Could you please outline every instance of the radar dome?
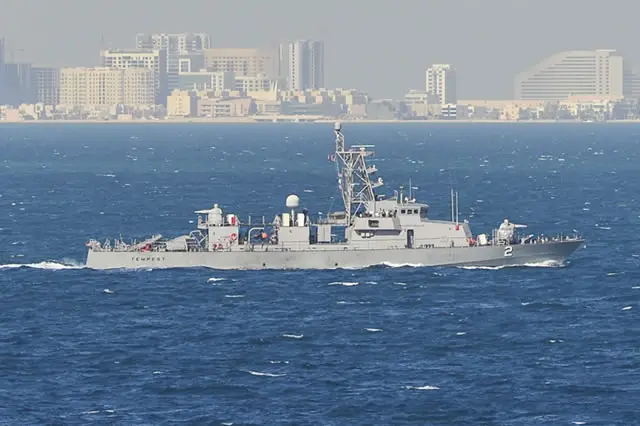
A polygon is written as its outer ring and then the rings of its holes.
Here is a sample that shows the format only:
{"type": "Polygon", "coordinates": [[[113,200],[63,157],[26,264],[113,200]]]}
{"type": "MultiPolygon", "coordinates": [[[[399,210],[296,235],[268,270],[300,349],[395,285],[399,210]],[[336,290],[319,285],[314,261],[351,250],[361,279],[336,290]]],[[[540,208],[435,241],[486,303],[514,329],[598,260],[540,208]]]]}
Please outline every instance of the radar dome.
{"type": "Polygon", "coordinates": [[[209,223],[215,226],[223,226],[223,213],[218,204],[214,204],[213,208],[211,209],[209,213],[208,218],[209,223]]]}
{"type": "Polygon", "coordinates": [[[334,127],[335,130],[340,131],[342,127],[340,122],[335,122],[334,127]]]}
{"type": "Polygon", "coordinates": [[[286,207],[290,209],[293,209],[299,207],[299,204],[300,200],[298,196],[293,194],[287,197],[286,202],[286,207]]]}

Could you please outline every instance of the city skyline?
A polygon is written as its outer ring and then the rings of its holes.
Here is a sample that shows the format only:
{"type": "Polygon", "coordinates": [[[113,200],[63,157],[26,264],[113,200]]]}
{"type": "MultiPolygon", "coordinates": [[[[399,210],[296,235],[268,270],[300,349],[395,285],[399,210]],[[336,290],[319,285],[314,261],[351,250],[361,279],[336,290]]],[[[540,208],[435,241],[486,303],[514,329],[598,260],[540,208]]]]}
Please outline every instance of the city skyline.
{"type": "Polygon", "coordinates": [[[633,61],[638,61],[638,52],[633,41],[634,11],[640,11],[640,5],[621,0],[604,9],[593,10],[588,5],[596,2],[568,0],[559,4],[549,1],[496,1],[489,5],[465,0],[457,3],[412,1],[375,8],[366,7],[368,2],[356,1],[346,4],[329,0],[321,8],[305,9],[296,1],[252,2],[183,1],[178,9],[168,2],[132,2],[112,1],[109,8],[72,0],[62,0],[53,4],[27,0],[0,6],[0,27],[13,51],[6,56],[38,66],[99,66],[98,48],[101,34],[115,47],[134,47],[135,33],[178,33],[186,31],[207,32],[212,36],[212,47],[272,47],[285,40],[300,39],[323,40],[325,45],[326,87],[358,87],[377,98],[398,98],[409,89],[423,87],[424,70],[433,63],[453,63],[458,71],[458,97],[504,99],[512,96],[513,76],[558,51],[610,47],[621,51],[633,61]],[[586,27],[597,27],[603,31],[580,31],[586,27]],[[446,37],[454,28],[457,36],[446,37]]]}

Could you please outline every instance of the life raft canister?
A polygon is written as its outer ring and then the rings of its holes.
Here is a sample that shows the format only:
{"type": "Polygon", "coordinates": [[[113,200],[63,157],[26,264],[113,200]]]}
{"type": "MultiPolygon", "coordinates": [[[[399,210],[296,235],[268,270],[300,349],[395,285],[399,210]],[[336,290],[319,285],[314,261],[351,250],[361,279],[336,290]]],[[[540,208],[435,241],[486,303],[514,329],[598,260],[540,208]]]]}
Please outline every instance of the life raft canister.
{"type": "Polygon", "coordinates": [[[237,238],[237,234],[235,233],[233,233],[230,235],[230,239],[233,241],[235,241],[237,238]]]}

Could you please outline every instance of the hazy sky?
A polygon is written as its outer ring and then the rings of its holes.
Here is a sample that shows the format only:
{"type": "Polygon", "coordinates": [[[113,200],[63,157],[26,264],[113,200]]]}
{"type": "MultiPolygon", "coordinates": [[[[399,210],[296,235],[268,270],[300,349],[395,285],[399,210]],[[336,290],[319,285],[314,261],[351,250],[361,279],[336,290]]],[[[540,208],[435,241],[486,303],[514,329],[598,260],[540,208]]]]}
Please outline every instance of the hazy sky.
{"type": "Polygon", "coordinates": [[[0,35],[4,35],[10,48],[23,49],[14,53],[16,59],[40,65],[70,66],[97,65],[101,32],[113,47],[133,47],[136,32],[209,32],[215,47],[253,47],[275,45],[282,40],[297,38],[321,39],[325,41],[326,87],[361,88],[377,98],[400,97],[410,88],[424,89],[424,70],[430,63],[452,63],[458,71],[458,95],[460,99],[511,98],[514,75],[559,50],[609,48],[622,50],[630,60],[638,61],[640,48],[635,29],[640,11],[640,0],[370,0],[24,0],[0,0],[0,35]]]}

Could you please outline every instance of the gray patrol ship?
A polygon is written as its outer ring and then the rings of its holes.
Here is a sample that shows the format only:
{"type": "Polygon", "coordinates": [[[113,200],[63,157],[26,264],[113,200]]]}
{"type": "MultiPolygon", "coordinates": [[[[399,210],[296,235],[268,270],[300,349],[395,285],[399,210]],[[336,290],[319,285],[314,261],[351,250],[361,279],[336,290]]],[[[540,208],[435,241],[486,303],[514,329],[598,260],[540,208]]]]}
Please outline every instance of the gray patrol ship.
{"type": "Polygon", "coordinates": [[[429,206],[413,199],[411,185],[406,196],[402,188],[389,198],[376,194],[376,189],[383,185],[383,178],[373,178],[378,169],[366,161],[375,154],[371,145],[359,145],[346,148],[340,123],[335,124],[335,152],[328,158],[336,164],[339,186],[344,204],[344,211],[329,213],[326,217],[313,221],[305,208],[300,210],[300,198],[295,194],[286,198],[286,212],[277,215],[270,224],[263,219],[259,223],[243,222],[233,213],[225,214],[217,203],[210,209],[196,211],[198,218],[197,230],[170,240],[157,235],[143,241],[126,243],[120,239],[101,243],[96,240],[88,241],[87,266],[94,269],[203,267],[219,269],[308,269],[361,268],[377,265],[462,266],[493,267],[548,262],[561,263],[584,242],[578,235],[549,237],[520,233],[527,226],[513,224],[507,218],[489,234],[473,234],[468,221],[458,222],[458,197],[451,193],[451,220],[435,220],[428,217],[429,206]]]}

